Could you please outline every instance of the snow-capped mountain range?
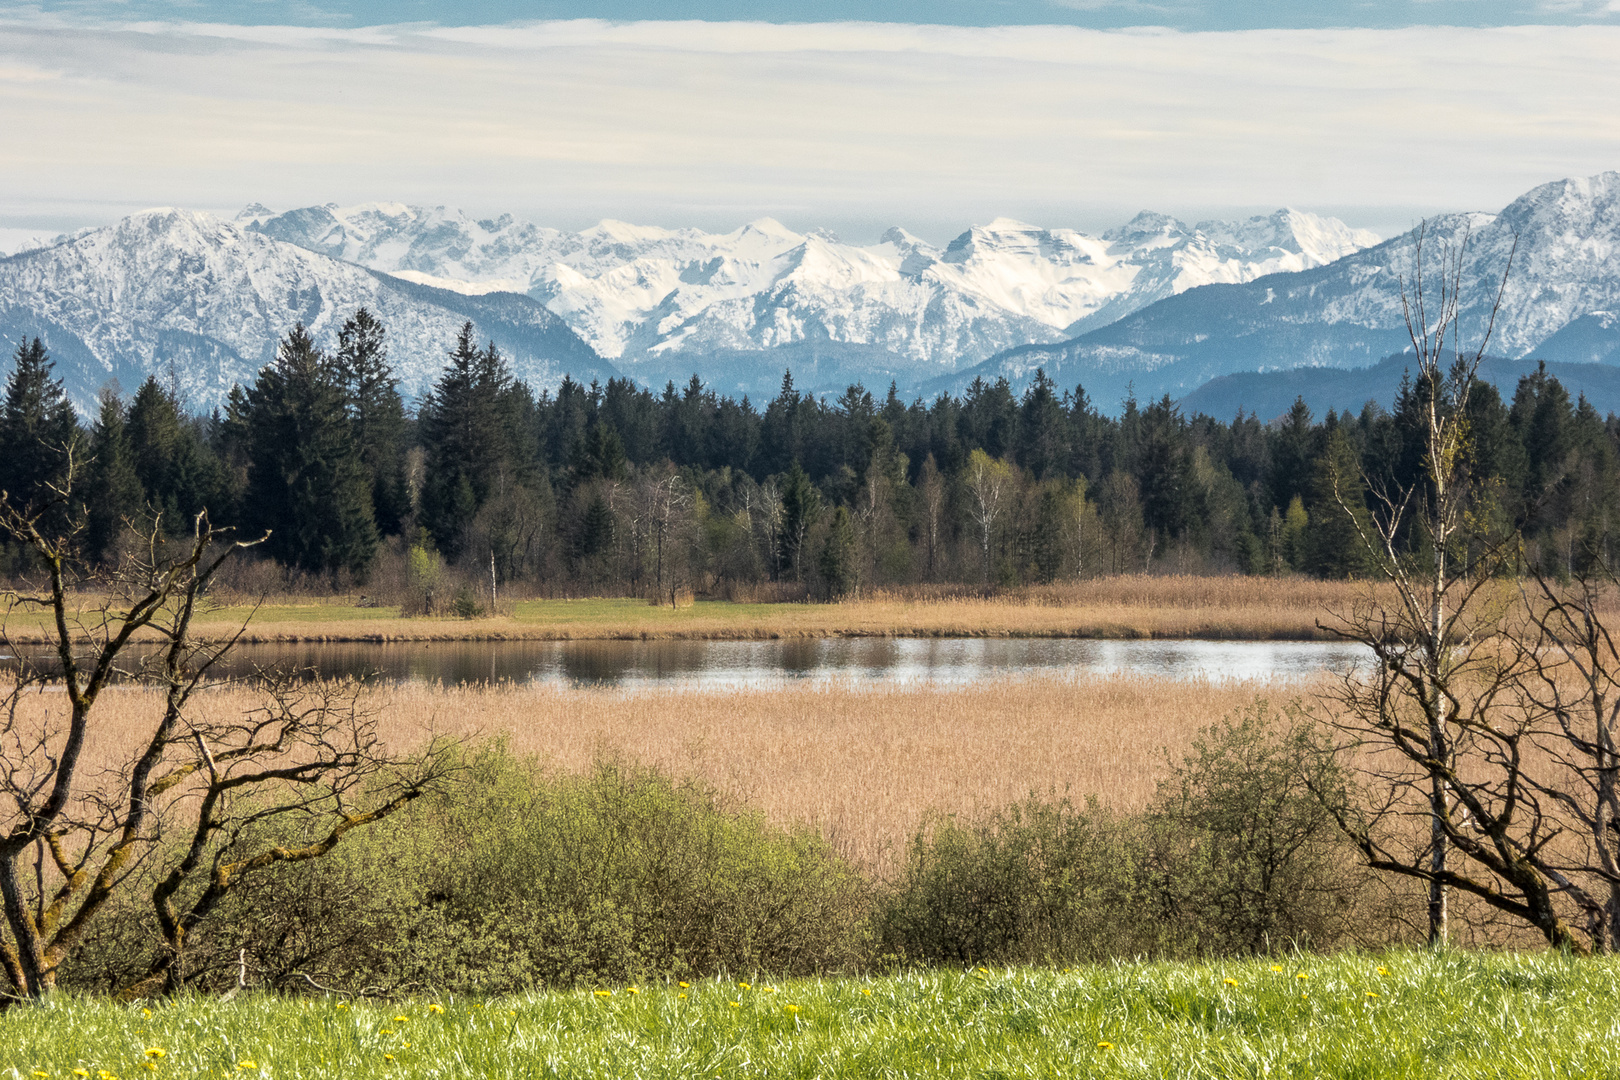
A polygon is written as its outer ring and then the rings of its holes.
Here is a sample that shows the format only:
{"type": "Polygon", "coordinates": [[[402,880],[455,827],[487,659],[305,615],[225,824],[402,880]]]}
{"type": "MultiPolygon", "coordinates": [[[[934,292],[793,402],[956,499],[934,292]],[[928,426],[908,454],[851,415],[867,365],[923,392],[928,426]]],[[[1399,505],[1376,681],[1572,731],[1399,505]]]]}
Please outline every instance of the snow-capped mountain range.
{"type": "Polygon", "coordinates": [[[524,292],[540,301],[619,368],[652,382],[689,375],[697,358],[728,357],[775,385],[782,365],[757,354],[780,350],[789,363],[808,346],[835,354],[845,345],[859,367],[877,365],[906,382],[948,373],[1020,344],[1061,340],[1192,287],[1317,266],[1378,242],[1376,235],[1293,209],[1239,222],[1207,221],[1191,227],[1168,216],[1146,213],[1098,238],[1069,229],[1045,229],[1003,218],[968,229],[942,250],[896,227],[869,246],[846,245],[827,232],[798,233],[767,217],[723,235],[607,222],[574,234],[511,219],[474,220],[452,209],[375,203],[351,207],[308,207],[277,215],[255,204],[237,222],[268,237],[424,284],[473,293],[500,290],[524,292]]]}
{"type": "MultiPolygon", "coordinates": [[[[939,389],[962,386],[975,377],[1004,377],[1021,386],[1041,367],[1064,386],[1084,385],[1095,400],[1112,409],[1129,388],[1141,398],[1184,395],[1216,377],[1237,372],[1316,366],[1340,368],[1365,367],[1411,347],[1401,302],[1403,278],[1410,293],[1418,260],[1420,232],[1415,230],[1320,267],[1182,292],[1059,345],[1034,344],[1009,351],[935,384],[939,389]]],[[[1620,323],[1610,313],[1620,308],[1620,171],[1541,184],[1496,214],[1458,213],[1429,219],[1420,234],[1431,311],[1447,257],[1460,250],[1462,348],[1477,347],[1505,274],[1506,281],[1489,346],[1490,352],[1510,359],[1537,358],[1570,363],[1620,359],[1620,323]]]]}
{"type": "MultiPolygon", "coordinates": [[[[520,376],[541,388],[569,373],[586,382],[622,373],[654,386],[696,374],[718,391],[770,396],[790,366],[800,388],[837,390],[857,380],[878,391],[894,379],[906,394],[963,389],[974,377],[1005,377],[1021,388],[1041,366],[1063,386],[1083,385],[1096,403],[1111,410],[1130,387],[1141,397],[1182,396],[1222,375],[1309,366],[1368,367],[1408,346],[1400,296],[1417,256],[1415,232],[1386,241],[1292,209],[1238,223],[1184,223],[1148,213],[1099,236],[999,220],[969,229],[941,249],[896,228],[870,246],[848,245],[826,232],[797,233],[768,218],[721,235],[605,222],[571,234],[505,218],[475,221],[455,211],[378,203],[354,208],[314,207],[277,214],[255,205],[231,221],[177,209],[147,211],[0,258],[0,344],[10,350],[23,335],[43,336],[81,409],[114,377],[127,391],[152,372],[173,373],[195,407],[215,405],[235,382],[249,381],[296,321],[328,344],[355,307],[370,306],[388,327],[391,352],[408,394],[428,388],[465,320],[510,355],[520,376]]],[[[1620,364],[1620,172],[1541,185],[1496,214],[1464,213],[1429,220],[1423,236],[1431,282],[1444,252],[1461,247],[1465,341],[1477,334],[1490,298],[1513,256],[1491,351],[1510,359],[1620,364]]]]}
{"type": "Polygon", "coordinates": [[[278,340],[300,321],[327,347],[334,346],[339,326],[361,306],[369,307],[386,325],[390,354],[408,392],[417,393],[429,387],[464,321],[472,320],[482,337],[497,340],[520,376],[538,385],[556,383],[566,371],[584,380],[616,374],[555,315],[527,296],[508,294],[474,296],[422,286],[279,242],[203,213],[164,208],[135,214],[107,228],[90,229],[0,260],[0,338],[9,353],[23,336],[42,336],[77,407],[91,412],[100,389],[114,379],[128,393],[151,373],[173,378],[194,408],[217,406],[235,383],[247,383],[273,356],[278,340]]]}

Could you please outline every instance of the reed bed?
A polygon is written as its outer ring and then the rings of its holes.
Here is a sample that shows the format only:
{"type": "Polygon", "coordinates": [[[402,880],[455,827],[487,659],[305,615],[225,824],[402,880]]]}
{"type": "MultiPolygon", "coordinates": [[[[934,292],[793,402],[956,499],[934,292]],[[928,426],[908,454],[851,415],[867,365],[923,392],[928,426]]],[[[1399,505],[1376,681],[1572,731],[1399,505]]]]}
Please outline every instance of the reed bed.
{"type": "MultiPolygon", "coordinates": [[[[433,733],[506,739],[515,753],[534,756],[555,769],[580,772],[604,756],[618,756],[701,778],[779,823],[810,823],[861,867],[881,875],[894,867],[908,839],[930,813],[972,814],[998,808],[1035,791],[1065,793],[1079,801],[1091,797],[1123,811],[1144,806],[1164,772],[1167,749],[1178,757],[1196,730],[1266,694],[1280,700],[1303,689],[1296,683],[1179,681],[1122,675],[1081,680],[1059,676],[995,680],[965,688],[781,687],[718,691],[664,690],[634,692],[503,685],[454,688],[416,684],[367,690],[362,703],[379,714],[381,737],[402,751],[419,746],[433,733]]],[[[111,766],[160,703],[152,691],[119,687],[104,698],[91,757],[111,766]]],[[[204,714],[240,714],[258,699],[250,690],[232,684],[199,697],[204,714]]]]}
{"type": "MultiPolygon", "coordinates": [[[[1193,638],[1224,640],[1312,640],[1332,637],[1317,624],[1375,595],[1371,584],[1287,578],[1122,575],[983,595],[956,588],[916,588],[872,594],[835,603],[748,603],[711,600],[676,609],[635,599],[522,600],[512,604],[511,614],[488,618],[401,618],[397,608],[359,607],[351,596],[313,602],[303,597],[272,598],[258,607],[233,603],[205,614],[195,627],[200,636],[222,637],[247,624],[244,642],[369,642],[474,640],[701,639],[732,640],[857,636],[970,637],[1193,638]]],[[[17,645],[47,642],[50,628],[40,618],[14,611],[4,626],[17,645]]]]}

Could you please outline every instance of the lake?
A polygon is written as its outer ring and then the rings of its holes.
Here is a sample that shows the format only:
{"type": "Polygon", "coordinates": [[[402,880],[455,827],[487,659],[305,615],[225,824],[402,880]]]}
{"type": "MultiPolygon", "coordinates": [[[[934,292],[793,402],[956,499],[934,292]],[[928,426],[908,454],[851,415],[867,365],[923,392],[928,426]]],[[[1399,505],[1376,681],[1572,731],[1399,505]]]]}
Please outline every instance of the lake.
{"type": "Polygon", "coordinates": [[[961,639],[875,638],[736,641],[591,641],[433,642],[243,645],[232,652],[219,674],[238,677],[268,666],[392,682],[441,682],[447,685],[504,682],[564,687],[606,687],[633,690],[660,687],[703,689],[826,683],[861,686],[962,685],[994,677],[1042,674],[1101,675],[1124,673],[1171,679],[1245,680],[1306,678],[1327,669],[1342,670],[1366,661],[1369,654],[1359,646],[1330,642],[972,638],[961,639]]]}

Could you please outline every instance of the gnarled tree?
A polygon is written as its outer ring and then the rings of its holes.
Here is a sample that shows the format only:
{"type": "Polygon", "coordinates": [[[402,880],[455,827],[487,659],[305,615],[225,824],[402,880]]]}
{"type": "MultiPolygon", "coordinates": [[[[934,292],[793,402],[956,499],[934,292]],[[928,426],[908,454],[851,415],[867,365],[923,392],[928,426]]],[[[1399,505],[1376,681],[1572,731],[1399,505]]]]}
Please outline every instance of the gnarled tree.
{"type": "Polygon", "coordinates": [[[216,641],[201,641],[193,629],[210,581],[225,562],[247,546],[198,513],[186,541],[169,542],[155,514],[142,544],[111,568],[90,568],[77,556],[82,529],[73,494],[76,467],[70,459],[64,478],[44,495],[22,502],[0,493],[0,528],[27,547],[37,572],[31,585],[4,594],[4,645],[20,661],[0,692],[0,789],[9,805],[0,811],[0,892],[6,920],[0,931],[0,964],[12,998],[41,998],[53,990],[61,967],[109,905],[145,888],[159,931],[147,969],[125,990],[132,995],[174,990],[185,985],[194,932],[225,895],[249,876],[326,854],[351,830],[388,815],[441,783],[450,767],[442,743],[406,759],[389,754],[353,685],[262,679],[263,704],[239,715],[209,715],[197,694],[246,626],[216,641]],[[49,643],[40,656],[23,636],[49,643]],[[119,681],[137,684],[131,691],[107,692],[119,681]]]}

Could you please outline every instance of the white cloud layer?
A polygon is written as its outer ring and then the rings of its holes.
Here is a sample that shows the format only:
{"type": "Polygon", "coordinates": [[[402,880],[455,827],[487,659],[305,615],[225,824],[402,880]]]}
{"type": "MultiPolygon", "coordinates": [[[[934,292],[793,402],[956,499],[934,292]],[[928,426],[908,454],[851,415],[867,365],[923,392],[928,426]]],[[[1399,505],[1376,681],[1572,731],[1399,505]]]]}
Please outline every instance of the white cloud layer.
{"type": "Polygon", "coordinates": [[[155,203],[228,208],[256,199],[275,207],[388,198],[513,212],[565,226],[609,216],[671,224],[725,225],[766,212],[797,222],[960,224],[1008,212],[1055,224],[1086,224],[1145,206],[1173,211],[1294,205],[1340,213],[1375,228],[1399,227],[1419,208],[1494,208],[1539,181],[1620,167],[1620,27],[1366,30],[1266,30],[1229,33],[1109,32],[1063,27],[969,28],[847,23],[816,25],[561,22],[502,27],[325,29],[148,24],[95,29],[38,19],[0,23],[0,224],[93,223],[155,203]]]}

